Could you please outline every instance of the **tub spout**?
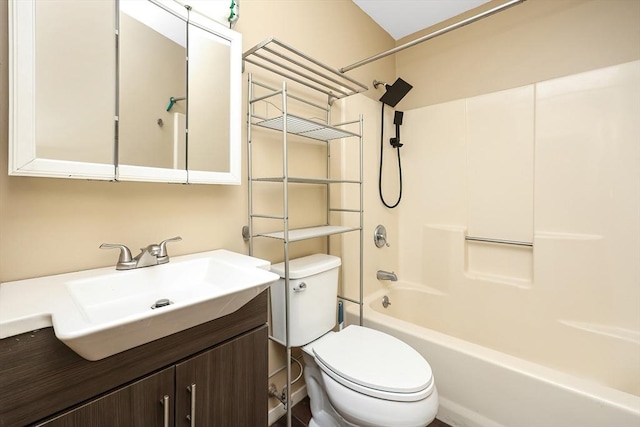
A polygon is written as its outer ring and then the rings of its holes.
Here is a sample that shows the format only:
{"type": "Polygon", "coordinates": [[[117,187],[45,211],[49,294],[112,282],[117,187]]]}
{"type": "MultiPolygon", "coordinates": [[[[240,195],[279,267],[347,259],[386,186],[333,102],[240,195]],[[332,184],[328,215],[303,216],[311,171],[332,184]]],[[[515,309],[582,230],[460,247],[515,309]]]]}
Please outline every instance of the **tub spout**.
{"type": "Polygon", "coordinates": [[[376,276],[378,280],[385,280],[396,281],[398,280],[396,275],[394,272],[390,272],[381,270],[378,270],[376,276]]]}

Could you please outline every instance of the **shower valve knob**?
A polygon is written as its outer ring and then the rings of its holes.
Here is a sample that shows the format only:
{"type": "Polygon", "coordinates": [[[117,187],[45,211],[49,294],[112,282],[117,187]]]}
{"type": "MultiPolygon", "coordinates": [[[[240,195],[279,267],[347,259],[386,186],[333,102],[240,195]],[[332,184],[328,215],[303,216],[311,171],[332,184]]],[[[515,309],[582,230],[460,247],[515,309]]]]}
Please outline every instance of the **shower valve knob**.
{"type": "Polygon", "coordinates": [[[381,248],[384,246],[388,247],[391,245],[386,241],[387,237],[386,228],[382,225],[378,225],[374,231],[374,242],[376,246],[376,247],[381,248]]]}

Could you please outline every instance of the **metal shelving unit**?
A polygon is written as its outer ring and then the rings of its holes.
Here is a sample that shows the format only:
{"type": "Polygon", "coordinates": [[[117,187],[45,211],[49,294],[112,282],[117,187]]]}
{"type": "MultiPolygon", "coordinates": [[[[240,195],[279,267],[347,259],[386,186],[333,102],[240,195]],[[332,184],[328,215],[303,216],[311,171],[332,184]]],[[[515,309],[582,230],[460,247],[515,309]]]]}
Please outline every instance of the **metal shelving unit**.
{"type": "MultiPolygon", "coordinates": [[[[289,311],[289,244],[303,240],[326,238],[329,251],[329,236],[345,233],[359,233],[359,300],[338,296],[343,300],[358,304],[360,308],[360,323],[362,323],[363,295],[363,140],[362,136],[363,122],[362,115],[356,120],[335,124],[330,124],[331,106],[335,100],[364,91],[367,87],[276,39],[270,38],[244,53],[243,60],[285,78],[279,88],[254,80],[252,74],[248,75],[247,125],[248,193],[249,222],[245,236],[249,242],[249,253],[254,256],[254,240],[259,238],[276,239],[282,241],[285,276],[285,323],[290,324],[289,311]],[[289,228],[289,188],[291,184],[321,185],[326,186],[326,223],[304,228],[289,228]],[[296,135],[297,143],[308,140],[321,141],[326,144],[327,158],[326,176],[309,178],[289,176],[289,139],[290,135],[296,135]],[[253,130],[256,127],[280,132],[282,141],[282,173],[278,176],[255,176],[253,169],[253,145],[259,141],[253,141],[253,130]],[[359,145],[359,179],[332,178],[329,162],[332,140],[347,143],[356,140],[359,145]],[[283,199],[282,214],[268,214],[255,211],[254,198],[254,182],[280,184],[283,199]],[[330,202],[330,189],[333,184],[359,186],[359,206],[355,208],[333,207],[330,202]],[[289,83],[302,86],[327,96],[327,101],[324,105],[290,92],[288,87],[289,83]],[[306,108],[319,109],[325,115],[326,120],[306,118],[299,114],[290,114],[290,102],[302,103],[306,108]],[[358,226],[331,223],[332,213],[357,216],[358,226]],[[269,220],[279,224],[277,231],[255,232],[255,219],[269,220]],[[274,105],[275,101],[280,107],[273,118],[257,114],[257,105],[274,105]],[[258,89],[262,92],[260,96],[255,95],[258,89]]],[[[287,425],[291,427],[291,349],[289,331],[287,326],[286,337],[287,381],[283,402],[287,411],[287,425]]]]}

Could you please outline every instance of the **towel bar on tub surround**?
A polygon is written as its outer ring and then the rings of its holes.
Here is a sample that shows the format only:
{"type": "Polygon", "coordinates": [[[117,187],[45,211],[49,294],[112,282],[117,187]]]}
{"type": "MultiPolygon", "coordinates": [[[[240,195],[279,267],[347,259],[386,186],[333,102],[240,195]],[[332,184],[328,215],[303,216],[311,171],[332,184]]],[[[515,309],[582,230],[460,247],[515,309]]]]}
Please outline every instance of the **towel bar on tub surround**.
{"type": "Polygon", "coordinates": [[[465,240],[482,242],[499,244],[512,245],[518,246],[533,247],[533,242],[517,241],[512,240],[496,239],[480,237],[469,236],[465,236],[465,240]]]}

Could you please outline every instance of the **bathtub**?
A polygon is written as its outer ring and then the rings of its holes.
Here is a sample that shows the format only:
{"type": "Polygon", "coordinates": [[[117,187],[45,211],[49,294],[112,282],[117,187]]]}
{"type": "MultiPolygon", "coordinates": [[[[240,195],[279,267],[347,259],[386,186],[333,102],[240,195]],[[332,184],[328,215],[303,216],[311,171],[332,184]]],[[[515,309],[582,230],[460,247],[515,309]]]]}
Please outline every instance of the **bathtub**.
{"type": "MultiPolygon", "coordinates": [[[[444,295],[423,286],[398,283],[366,297],[364,307],[364,325],[390,334],[408,343],[421,353],[431,365],[440,396],[439,419],[453,426],[478,427],[640,427],[640,397],[601,384],[591,379],[585,379],[443,333],[421,324],[431,311],[437,316],[438,298],[444,295]],[[382,307],[382,299],[386,294],[392,304],[386,309],[382,307]],[[422,312],[421,319],[410,318],[422,312]],[[413,304],[413,309],[402,307],[413,304]]],[[[347,309],[347,323],[358,323],[358,307],[350,303],[347,309]]]]}

